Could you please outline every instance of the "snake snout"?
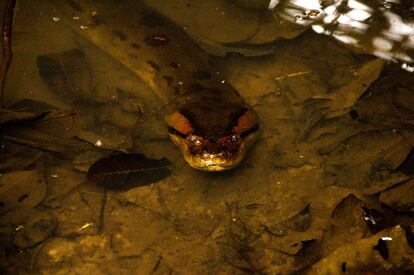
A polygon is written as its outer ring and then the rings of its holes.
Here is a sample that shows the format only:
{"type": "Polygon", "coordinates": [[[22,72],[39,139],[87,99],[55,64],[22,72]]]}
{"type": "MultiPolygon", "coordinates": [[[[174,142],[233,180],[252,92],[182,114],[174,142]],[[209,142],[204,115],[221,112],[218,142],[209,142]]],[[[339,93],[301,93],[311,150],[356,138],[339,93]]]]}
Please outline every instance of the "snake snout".
{"type": "Polygon", "coordinates": [[[227,157],[231,155],[231,153],[232,152],[228,151],[227,147],[222,146],[221,144],[213,143],[209,143],[204,146],[203,150],[202,150],[204,154],[210,155],[223,157],[227,157]]]}
{"type": "Polygon", "coordinates": [[[253,143],[257,135],[258,129],[258,119],[256,114],[252,109],[240,104],[221,102],[205,102],[189,104],[180,110],[167,115],[165,120],[167,124],[170,137],[180,148],[186,162],[194,168],[206,171],[218,171],[227,170],[235,167],[242,161],[248,149],[253,143]]]}

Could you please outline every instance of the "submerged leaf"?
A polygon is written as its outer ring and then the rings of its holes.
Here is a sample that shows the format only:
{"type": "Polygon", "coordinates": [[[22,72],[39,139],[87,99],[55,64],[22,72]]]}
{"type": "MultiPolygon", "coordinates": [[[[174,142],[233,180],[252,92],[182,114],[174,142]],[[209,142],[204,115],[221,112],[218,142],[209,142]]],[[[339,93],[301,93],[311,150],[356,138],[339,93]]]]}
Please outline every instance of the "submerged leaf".
{"type": "Polygon", "coordinates": [[[63,138],[59,136],[49,134],[35,129],[29,128],[16,128],[11,128],[6,131],[0,132],[0,138],[7,141],[29,147],[35,148],[43,151],[61,154],[61,156],[68,157],[74,157],[81,153],[95,148],[89,144],[73,139],[63,138]]]}
{"type": "Polygon", "coordinates": [[[322,255],[327,255],[342,245],[349,243],[350,240],[355,241],[364,238],[370,234],[369,229],[364,219],[363,212],[364,202],[352,194],[350,194],[337,204],[331,216],[331,224],[327,231],[323,235],[321,245],[322,255]]]}
{"type": "Polygon", "coordinates": [[[384,216],[381,212],[375,209],[366,207],[364,207],[366,206],[362,207],[363,211],[363,218],[370,230],[376,233],[385,228],[389,227],[387,221],[384,216]]]}
{"type": "Polygon", "coordinates": [[[368,62],[356,69],[352,79],[349,79],[349,82],[329,92],[329,94],[321,96],[317,96],[311,97],[315,104],[311,104],[311,108],[321,108],[326,118],[331,118],[340,116],[348,113],[368,87],[377,79],[381,71],[383,64],[382,60],[377,59],[368,62]],[[315,103],[320,100],[319,106],[315,103]]]}
{"type": "MultiPolygon", "coordinates": [[[[20,250],[21,249],[25,249],[36,246],[51,236],[55,230],[57,225],[57,221],[55,217],[51,214],[47,212],[35,209],[31,209],[31,211],[26,212],[27,214],[22,218],[23,222],[20,226],[21,229],[17,231],[14,241],[14,244],[18,246],[20,250]]],[[[17,211],[16,215],[19,214],[17,211]]]]}
{"type": "MultiPolygon", "coordinates": [[[[246,40],[253,35],[257,31],[259,24],[259,19],[260,13],[255,11],[250,11],[246,9],[240,8],[234,5],[229,1],[212,0],[208,1],[199,0],[187,1],[183,1],[145,0],[144,3],[157,12],[169,18],[181,27],[185,26],[188,33],[193,37],[201,37],[221,43],[234,43],[246,40]],[[222,16],[225,14],[231,14],[231,16],[222,16]],[[205,24],[206,20],[209,24],[205,24]]],[[[130,7],[133,9],[137,7],[131,6],[137,1],[129,1],[130,7]]],[[[116,0],[114,3],[118,3],[116,0]]]]}
{"type": "Polygon", "coordinates": [[[89,169],[87,176],[89,180],[94,182],[103,187],[116,190],[127,190],[135,187],[142,186],[157,182],[169,176],[171,172],[170,168],[171,164],[170,161],[165,158],[159,159],[150,159],[141,154],[116,154],[101,159],[94,163],[89,169]]]}
{"type": "Polygon", "coordinates": [[[382,231],[371,237],[360,240],[348,242],[312,266],[305,274],[340,274],[344,272],[348,274],[363,274],[367,271],[375,270],[375,274],[407,274],[414,269],[414,251],[410,246],[405,233],[401,227],[397,226],[396,227],[382,231]]]}
{"type": "Polygon", "coordinates": [[[0,108],[0,127],[4,127],[5,125],[16,124],[21,122],[33,120],[44,116],[48,112],[35,112],[24,110],[16,110],[4,109],[0,108]]]}
{"type": "Polygon", "coordinates": [[[62,97],[67,100],[72,101],[77,99],[80,97],[85,96],[85,92],[89,92],[91,89],[91,72],[84,53],[78,49],[72,49],[66,51],[45,55],[39,55],[37,58],[37,65],[40,76],[54,93],[62,97]]]}
{"type": "Polygon", "coordinates": [[[379,197],[381,202],[387,205],[393,209],[399,211],[409,211],[414,212],[414,179],[411,179],[392,188],[382,192],[379,197]]]}
{"type": "Polygon", "coordinates": [[[13,209],[25,207],[34,207],[43,200],[46,194],[46,186],[41,179],[35,169],[30,171],[19,171],[3,174],[5,175],[0,176],[0,214],[1,214],[13,209]]]}
{"type": "Polygon", "coordinates": [[[213,41],[200,39],[197,44],[202,48],[202,50],[212,55],[223,57],[228,56],[240,56],[255,57],[266,56],[270,55],[274,53],[274,49],[273,48],[260,45],[249,45],[238,43],[240,44],[224,44],[213,41]]]}
{"type": "Polygon", "coordinates": [[[233,0],[233,2],[240,6],[244,8],[253,9],[258,9],[265,10],[267,9],[269,5],[269,1],[265,0],[233,0]]]}
{"type": "Polygon", "coordinates": [[[283,40],[292,39],[304,32],[308,29],[308,26],[304,26],[293,23],[281,17],[277,16],[274,11],[266,11],[261,14],[259,20],[260,20],[258,28],[254,35],[253,35],[248,39],[242,42],[247,46],[254,45],[267,45],[270,49],[269,44],[274,42],[278,40],[283,40]]]}
{"type": "Polygon", "coordinates": [[[362,189],[367,187],[370,194],[377,193],[395,184],[401,182],[401,178],[395,176],[393,171],[402,163],[412,148],[413,132],[406,129],[400,129],[396,130],[379,130],[363,132],[345,139],[329,156],[325,164],[325,171],[327,176],[332,178],[328,181],[336,181],[334,185],[345,187],[362,189]]]}
{"type": "Polygon", "coordinates": [[[414,149],[412,149],[405,159],[400,165],[397,169],[397,170],[402,172],[408,175],[413,176],[414,176],[414,149]]]}
{"type": "Polygon", "coordinates": [[[46,102],[28,98],[24,98],[15,102],[7,108],[14,110],[15,111],[27,111],[41,113],[46,113],[50,112],[54,110],[58,110],[58,108],[57,107],[46,102]]]}

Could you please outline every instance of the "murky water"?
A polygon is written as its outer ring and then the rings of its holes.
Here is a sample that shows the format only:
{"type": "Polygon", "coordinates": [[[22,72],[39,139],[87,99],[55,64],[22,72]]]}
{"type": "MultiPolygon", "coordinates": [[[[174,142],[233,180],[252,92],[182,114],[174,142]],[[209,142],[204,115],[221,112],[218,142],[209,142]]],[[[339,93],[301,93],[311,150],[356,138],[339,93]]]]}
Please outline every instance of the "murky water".
{"type": "MultiPolygon", "coordinates": [[[[267,10],[267,1],[247,2],[222,0],[200,1],[111,1],[22,1],[17,2],[12,36],[13,58],[6,84],[4,106],[0,113],[0,214],[1,272],[13,274],[278,274],[304,273],[315,274],[363,273],[404,274],[414,270],[414,179],[413,155],[414,139],[414,80],[409,63],[409,42],[401,32],[398,37],[382,32],[388,24],[367,33],[343,33],[347,29],[336,26],[342,33],[319,34],[317,25],[294,23],[301,1],[281,1],[274,11],[267,10]],[[218,74],[221,85],[231,84],[258,115],[261,127],[258,138],[238,168],[218,173],[198,171],[187,165],[178,148],[169,140],[164,115],[181,90],[208,85],[207,74],[218,74]],[[159,23],[152,14],[161,15],[171,20],[169,28],[181,29],[176,36],[150,31],[159,23]],[[173,49],[162,49],[176,40],[187,50],[173,49]],[[387,55],[383,54],[389,42],[395,43],[387,55]],[[376,59],[375,54],[391,61],[376,59]],[[93,163],[96,169],[87,173],[93,163]]],[[[377,4],[347,1],[360,10],[355,21],[361,22],[377,4]]],[[[410,10],[399,15],[409,26],[410,10]]],[[[329,21],[320,32],[326,33],[333,21],[329,21]]],[[[317,9],[324,13],[331,2],[317,9]]],[[[394,2],[393,13],[402,12],[394,2]]]]}

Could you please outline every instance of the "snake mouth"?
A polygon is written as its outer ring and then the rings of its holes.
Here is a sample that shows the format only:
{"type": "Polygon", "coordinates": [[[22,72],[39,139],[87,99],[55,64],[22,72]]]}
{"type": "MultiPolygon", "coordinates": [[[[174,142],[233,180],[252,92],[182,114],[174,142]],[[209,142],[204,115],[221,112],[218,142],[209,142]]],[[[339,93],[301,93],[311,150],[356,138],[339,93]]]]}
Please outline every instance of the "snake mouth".
{"type": "MultiPolygon", "coordinates": [[[[256,130],[249,133],[249,134],[238,138],[240,139],[237,143],[230,146],[227,144],[222,144],[217,142],[204,144],[194,145],[194,139],[199,137],[189,136],[185,138],[172,132],[169,132],[169,136],[174,143],[178,145],[185,160],[191,167],[199,170],[215,172],[227,170],[234,168],[239,165],[244,158],[248,150],[254,142],[257,136],[257,128],[256,130]]],[[[232,139],[234,139],[233,135],[232,139]]]]}
{"type": "Polygon", "coordinates": [[[185,160],[192,167],[200,170],[209,171],[221,171],[231,169],[237,166],[242,161],[250,147],[256,139],[259,127],[257,116],[253,110],[243,105],[225,103],[206,106],[206,104],[193,104],[191,107],[183,108],[166,116],[165,120],[168,126],[169,136],[174,143],[178,145],[185,160]]]}

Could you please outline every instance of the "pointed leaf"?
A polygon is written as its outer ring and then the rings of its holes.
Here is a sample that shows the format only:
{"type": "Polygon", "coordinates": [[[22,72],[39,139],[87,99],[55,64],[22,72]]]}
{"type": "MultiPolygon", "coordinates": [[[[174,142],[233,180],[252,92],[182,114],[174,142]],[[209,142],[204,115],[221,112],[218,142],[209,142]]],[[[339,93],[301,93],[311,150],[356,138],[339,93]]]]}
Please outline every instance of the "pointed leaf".
{"type": "Polygon", "coordinates": [[[147,185],[157,182],[169,176],[171,172],[170,168],[171,164],[170,161],[165,158],[159,159],[150,159],[141,154],[116,154],[101,159],[94,163],[89,169],[87,176],[88,180],[92,181],[99,185],[109,189],[118,190],[127,190],[135,187],[147,185]]]}

